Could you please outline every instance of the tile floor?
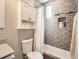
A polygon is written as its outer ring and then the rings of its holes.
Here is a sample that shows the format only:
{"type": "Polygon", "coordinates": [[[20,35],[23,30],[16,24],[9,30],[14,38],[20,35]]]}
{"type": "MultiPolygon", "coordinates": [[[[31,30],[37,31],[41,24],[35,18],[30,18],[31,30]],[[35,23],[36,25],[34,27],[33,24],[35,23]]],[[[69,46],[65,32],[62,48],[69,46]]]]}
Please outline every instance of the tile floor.
{"type": "MultiPolygon", "coordinates": [[[[46,54],[43,54],[43,58],[46,59],[59,59],[61,58],[57,58],[56,56],[50,56],[46,54]]],[[[23,59],[28,59],[28,57],[23,57],[23,59]]],[[[25,54],[22,55],[27,56],[25,54]]]]}
{"type": "Polygon", "coordinates": [[[50,56],[46,54],[43,54],[44,59],[61,59],[55,56],[50,56]]]}

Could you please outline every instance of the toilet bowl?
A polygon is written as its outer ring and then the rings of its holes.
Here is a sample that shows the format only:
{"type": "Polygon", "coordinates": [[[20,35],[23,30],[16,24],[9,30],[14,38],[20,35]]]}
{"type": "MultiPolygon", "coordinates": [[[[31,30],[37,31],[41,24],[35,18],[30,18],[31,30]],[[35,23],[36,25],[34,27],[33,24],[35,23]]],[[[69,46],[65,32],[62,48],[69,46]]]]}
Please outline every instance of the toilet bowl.
{"type": "Polygon", "coordinates": [[[30,39],[26,40],[22,40],[22,43],[23,53],[27,55],[28,59],[43,59],[43,57],[41,53],[36,51],[32,51],[33,39],[30,39]]]}
{"type": "Polygon", "coordinates": [[[42,54],[36,51],[32,51],[34,52],[31,52],[27,54],[28,58],[29,59],[43,59],[43,58],[42,54]]]}

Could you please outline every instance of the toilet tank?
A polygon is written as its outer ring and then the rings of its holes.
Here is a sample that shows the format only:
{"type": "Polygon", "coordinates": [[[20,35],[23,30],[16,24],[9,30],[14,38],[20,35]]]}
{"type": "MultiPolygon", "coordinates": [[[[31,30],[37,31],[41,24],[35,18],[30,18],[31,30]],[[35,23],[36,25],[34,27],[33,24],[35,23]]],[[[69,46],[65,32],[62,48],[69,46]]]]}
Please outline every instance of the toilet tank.
{"type": "Polygon", "coordinates": [[[22,43],[23,53],[27,53],[25,54],[32,52],[32,51],[33,39],[29,39],[27,40],[22,40],[22,43]]]}

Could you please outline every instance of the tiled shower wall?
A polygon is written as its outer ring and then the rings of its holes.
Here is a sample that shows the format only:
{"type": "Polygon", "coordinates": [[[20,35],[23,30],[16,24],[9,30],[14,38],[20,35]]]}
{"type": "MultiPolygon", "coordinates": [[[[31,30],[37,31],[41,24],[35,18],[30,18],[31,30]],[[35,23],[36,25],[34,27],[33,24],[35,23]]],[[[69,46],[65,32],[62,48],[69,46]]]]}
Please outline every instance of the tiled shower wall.
{"type": "Polygon", "coordinates": [[[61,16],[57,16],[54,14],[59,13],[65,13],[71,11],[77,11],[77,0],[72,0],[74,1],[69,0],[65,1],[65,0],[60,1],[62,2],[58,1],[60,2],[56,1],[58,2],[53,2],[52,5],[52,18],[49,19],[50,18],[46,19],[48,18],[45,18],[45,41],[44,39],[45,43],[46,44],[59,48],[69,51],[70,51],[70,47],[72,35],[73,19],[74,21],[73,17],[74,18],[75,13],[65,14],[61,14],[61,16]],[[58,18],[60,17],[66,17],[66,27],[59,28],[58,23],[58,18]]]}
{"type": "Polygon", "coordinates": [[[45,31],[45,43],[50,45],[53,46],[63,49],[70,51],[68,50],[70,50],[70,46],[71,42],[72,32],[73,20],[74,14],[71,14],[67,15],[61,15],[66,17],[66,27],[59,28],[58,23],[58,18],[56,17],[53,19],[46,19],[46,23],[44,24],[46,24],[45,29],[46,33],[45,31]]]}

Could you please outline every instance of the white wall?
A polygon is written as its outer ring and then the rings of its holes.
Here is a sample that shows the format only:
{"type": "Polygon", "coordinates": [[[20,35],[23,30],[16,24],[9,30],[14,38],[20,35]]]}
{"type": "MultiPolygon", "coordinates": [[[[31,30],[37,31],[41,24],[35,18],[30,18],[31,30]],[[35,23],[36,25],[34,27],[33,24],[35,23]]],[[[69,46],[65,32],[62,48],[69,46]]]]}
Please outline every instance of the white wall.
{"type": "Polygon", "coordinates": [[[22,59],[21,53],[19,47],[18,41],[17,32],[16,28],[18,19],[18,12],[17,14],[18,10],[18,0],[5,0],[5,27],[2,31],[0,28],[0,40],[5,40],[3,39],[7,40],[8,44],[15,50],[15,54],[14,52],[16,59],[22,59]]]}

